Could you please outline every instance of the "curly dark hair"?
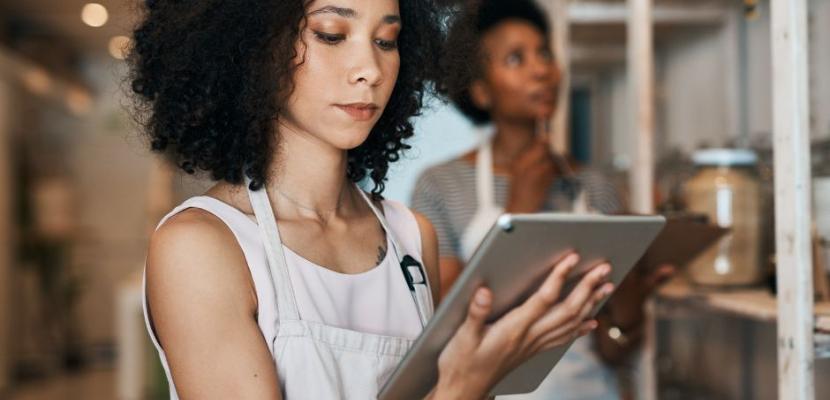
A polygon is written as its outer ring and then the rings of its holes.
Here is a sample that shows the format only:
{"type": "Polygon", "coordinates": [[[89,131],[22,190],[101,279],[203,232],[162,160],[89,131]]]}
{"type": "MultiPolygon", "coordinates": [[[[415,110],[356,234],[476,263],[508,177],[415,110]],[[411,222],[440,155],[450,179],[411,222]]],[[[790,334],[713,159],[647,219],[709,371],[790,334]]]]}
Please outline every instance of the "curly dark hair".
{"type": "MultiPolygon", "coordinates": [[[[239,184],[246,175],[252,180],[251,189],[259,189],[267,179],[267,169],[276,147],[275,123],[293,89],[292,81],[297,53],[295,47],[305,23],[307,0],[233,0],[145,0],[142,21],[134,31],[134,43],[128,59],[130,74],[128,80],[134,99],[133,112],[153,151],[164,153],[183,170],[191,174],[201,171],[208,172],[213,179],[239,184]]],[[[347,177],[356,183],[369,176],[374,184],[372,193],[379,197],[383,190],[389,164],[399,159],[400,153],[410,147],[404,141],[414,135],[410,117],[419,115],[431,76],[435,76],[443,36],[441,8],[429,0],[401,0],[399,5],[403,28],[398,39],[400,66],[398,78],[387,106],[365,142],[348,152],[347,177]]]]}
{"type": "Polygon", "coordinates": [[[473,82],[482,76],[483,56],[480,46],[483,35],[504,21],[517,19],[530,24],[547,37],[550,31],[546,13],[532,0],[483,0],[470,2],[467,7],[454,16],[439,64],[443,75],[437,85],[438,91],[446,97],[469,119],[476,125],[488,123],[491,118],[489,112],[476,106],[470,95],[470,88],[473,82]]]}

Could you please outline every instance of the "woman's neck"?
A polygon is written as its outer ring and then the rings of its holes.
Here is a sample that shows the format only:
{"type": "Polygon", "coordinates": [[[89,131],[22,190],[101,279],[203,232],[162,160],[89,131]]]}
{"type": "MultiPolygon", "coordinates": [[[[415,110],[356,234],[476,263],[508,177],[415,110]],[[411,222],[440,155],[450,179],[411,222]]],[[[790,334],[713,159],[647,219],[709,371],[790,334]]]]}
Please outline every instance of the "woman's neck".
{"type": "Polygon", "coordinates": [[[535,123],[532,121],[514,121],[503,119],[494,119],[495,133],[492,144],[494,159],[494,163],[500,165],[508,165],[523,151],[531,144],[535,136],[535,123]]]}
{"type": "Polygon", "coordinates": [[[346,175],[347,161],[347,152],[331,145],[310,134],[285,127],[281,125],[276,154],[269,167],[269,180],[266,185],[273,205],[275,209],[296,211],[298,217],[327,220],[333,215],[341,215],[356,206],[355,193],[346,175]]]}

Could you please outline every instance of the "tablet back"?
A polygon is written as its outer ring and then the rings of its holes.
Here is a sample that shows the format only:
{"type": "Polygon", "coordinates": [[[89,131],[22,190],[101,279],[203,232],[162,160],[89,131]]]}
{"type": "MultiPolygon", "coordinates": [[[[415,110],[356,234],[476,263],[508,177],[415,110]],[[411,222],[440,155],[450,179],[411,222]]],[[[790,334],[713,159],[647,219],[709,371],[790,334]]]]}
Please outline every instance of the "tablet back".
{"type": "MultiPolygon", "coordinates": [[[[477,288],[486,284],[494,293],[491,320],[495,320],[523,301],[535,291],[550,271],[551,261],[562,257],[570,251],[579,252],[581,261],[571,274],[563,291],[563,298],[589,269],[607,260],[614,266],[608,280],[618,285],[642,255],[665,224],[665,218],[658,216],[612,216],[542,213],[538,214],[503,215],[490,230],[425,329],[379,394],[380,400],[424,398],[438,380],[437,361],[442,350],[466,317],[469,301],[477,288]]],[[[492,395],[525,393],[534,391],[570,346],[570,343],[534,356],[503,379],[492,391],[492,395]]]]}

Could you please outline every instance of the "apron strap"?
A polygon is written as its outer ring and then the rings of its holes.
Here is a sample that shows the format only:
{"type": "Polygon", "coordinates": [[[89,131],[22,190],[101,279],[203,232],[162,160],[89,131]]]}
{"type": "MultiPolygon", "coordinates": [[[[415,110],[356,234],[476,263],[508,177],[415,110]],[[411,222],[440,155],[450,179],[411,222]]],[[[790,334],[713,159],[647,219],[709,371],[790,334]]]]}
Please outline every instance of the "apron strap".
{"type": "Polygon", "coordinates": [[[300,320],[299,314],[291,282],[286,263],[282,244],[274,213],[270,203],[266,188],[263,186],[260,190],[254,191],[250,189],[250,179],[246,177],[245,182],[256,218],[267,257],[272,281],[275,287],[279,319],[290,320],[300,320]]]}
{"type": "Polygon", "coordinates": [[[492,225],[503,212],[503,208],[496,205],[494,190],[494,178],[492,156],[492,135],[487,127],[478,129],[481,142],[477,152],[475,177],[477,201],[474,215],[462,232],[460,246],[460,252],[461,258],[464,262],[468,261],[492,225]]]}
{"type": "Polygon", "coordinates": [[[489,209],[495,207],[494,190],[494,179],[492,155],[492,144],[490,136],[487,136],[482,138],[482,143],[477,154],[476,165],[476,189],[477,193],[478,209],[489,209]]]}
{"type": "Polygon", "coordinates": [[[383,214],[368,197],[365,192],[358,187],[356,187],[371,209],[380,222],[388,237],[398,260],[400,264],[401,270],[414,301],[419,315],[422,327],[426,326],[434,311],[434,306],[430,284],[422,264],[409,254],[404,254],[403,249],[399,245],[393,232],[389,227],[386,219],[383,214]]]}

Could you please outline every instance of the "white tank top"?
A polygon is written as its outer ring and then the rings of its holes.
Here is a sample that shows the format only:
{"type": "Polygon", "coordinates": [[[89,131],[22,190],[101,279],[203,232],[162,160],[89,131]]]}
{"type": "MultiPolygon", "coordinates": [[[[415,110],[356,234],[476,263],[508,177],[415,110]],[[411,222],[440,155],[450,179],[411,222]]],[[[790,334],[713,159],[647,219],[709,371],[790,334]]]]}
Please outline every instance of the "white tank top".
{"type": "MultiPolygon", "coordinates": [[[[382,214],[373,207],[386,231],[386,257],[374,268],[359,274],[342,274],[312,263],[280,244],[285,262],[276,261],[277,266],[271,265],[263,241],[267,234],[252,218],[226,203],[208,196],[199,196],[188,199],[161,220],[159,227],[174,215],[186,209],[197,208],[210,212],[224,222],[235,236],[243,252],[253,280],[258,301],[258,325],[277,364],[283,392],[286,398],[308,398],[316,390],[325,397],[354,398],[372,398],[423,328],[422,313],[428,318],[433,309],[419,310],[402,272],[399,258],[406,254],[421,262],[421,244],[419,227],[412,212],[400,203],[384,199],[382,214]],[[374,371],[367,364],[362,373],[375,376],[343,377],[334,382],[320,382],[319,377],[327,375],[328,370],[345,371],[362,363],[363,359],[370,360],[368,364],[375,364],[374,371]],[[305,385],[296,374],[310,371],[291,371],[308,368],[308,363],[322,370],[315,386],[305,385]],[[353,365],[330,365],[324,361],[332,357],[327,352],[340,353],[344,347],[353,365]],[[310,337],[295,341],[296,357],[285,353],[284,347],[297,337],[298,330],[310,337]],[[302,348],[320,349],[320,343],[314,344],[309,341],[320,341],[331,348],[321,355],[304,353],[302,348]],[[274,269],[284,267],[291,283],[280,282],[274,269]],[[299,313],[299,320],[279,314],[278,310],[292,309],[284,314],[299,313]],[[336,391],[345,388],[358,392],[345,393],[336,391]],[[293,368],[291,364],[303,364],[301,368],[293,368]],[[377,352],[385,362],[378,364],[378,356],[377,352]],[[357,356],[358,350],[369,355],[357,356]]],[[[151,328],[149,320],[145,318],[152,340],[158,351],[170,385],[171,400],[178,398],[166,358],[151,328]]],[[[427,281],[419,289],[428,289],[427,281]]],[[[145,317],[147,313],[145,296],[145,317]]]]}

